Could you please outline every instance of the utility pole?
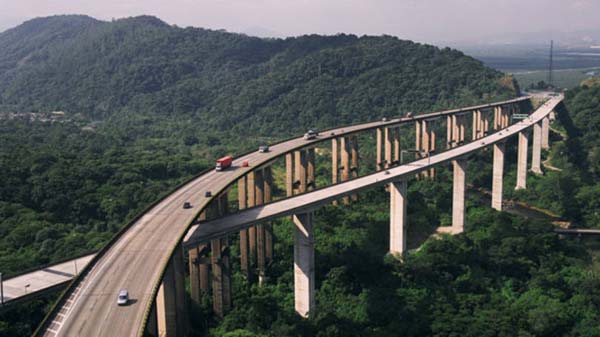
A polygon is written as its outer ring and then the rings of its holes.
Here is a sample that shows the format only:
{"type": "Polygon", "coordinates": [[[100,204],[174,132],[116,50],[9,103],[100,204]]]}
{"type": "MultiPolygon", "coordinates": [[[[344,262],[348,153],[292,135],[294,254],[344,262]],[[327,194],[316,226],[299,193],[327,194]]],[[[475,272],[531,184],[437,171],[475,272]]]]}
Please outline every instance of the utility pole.
{"type": "Polygon", "coordinates": [[[553,40],[551,40],[550,51],[549,65],[548,84],[551,89],[553,86],[553,40]]]}

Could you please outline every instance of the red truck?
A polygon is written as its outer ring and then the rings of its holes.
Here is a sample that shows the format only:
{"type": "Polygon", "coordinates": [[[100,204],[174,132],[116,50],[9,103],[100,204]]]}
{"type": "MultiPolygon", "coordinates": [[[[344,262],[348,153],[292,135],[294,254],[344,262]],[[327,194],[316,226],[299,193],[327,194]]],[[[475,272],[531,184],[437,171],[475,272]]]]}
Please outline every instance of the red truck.
{"type": "Polygon", "coordinates": [[[221,158],[216,161],[216,171],[220,171],[224,170],[232,165],[233,157],[231,156],[226,156],[221,158]]]}

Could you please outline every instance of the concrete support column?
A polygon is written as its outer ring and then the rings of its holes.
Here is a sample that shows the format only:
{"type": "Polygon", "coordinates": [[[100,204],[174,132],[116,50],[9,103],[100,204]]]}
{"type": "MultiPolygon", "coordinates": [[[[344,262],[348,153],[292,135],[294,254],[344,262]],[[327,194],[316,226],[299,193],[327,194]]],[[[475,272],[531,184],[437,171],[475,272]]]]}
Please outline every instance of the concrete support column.
{"type": "Polygon", "coordinates": [[[231,281],[230,277],[231,273],[230,269],[229,256],[228,241],[225,237],[221,239],[215,239],[211,240],[211,247],[212,281],[213,303],[213,311],[217,317],[222,318],[226,312],[231,309],[231,281]]]}
{"type": "Polygon", "coordinates": [[[446,149],[448,149],[452,147],[453,139],[454,139],[453,132],[454,128],[453,125],[453,117],[449,114],[446,118],[446,122],[447,126],[446,131],[446,149]]]}
{"type": "Polygon", "coordinates": [[[199,247],[194,247],[188,251],[188,258],[190,278],[190,294],[191,300],[195,303],[199,305],[201,302],[200,278],[198,248],[199,247]]]}
{"type": "Polygon", "coordinates": [[[542,145],[541,147],[542,139],[542,123],[540,122],[533,125],[533,141],[532,158],[532,162],[531,171],[536,174],[543,174],[541,167],[541,153],[542,145]]]}
{"type": "Polygon", "coordinates": [[[337,138],[333,138],[332,141],[331,160],[332,158],[332,184],[336,184],[338,182],[338,178],[339,166],[338,167],[339,160],[339,156],[338,152],[339,150],[338,142],[337,138]]]}
{"type": "MultiPolygon", "coordinates": [[[[263,171],[264,187],[264,204],[272,202],[272,195],[274,180],[273,182],[272,170],[271,166],[266,166],[263,171]]],[[[272,223],[268,222],[270,223],[265,224],[265,253],[267,264],[273,260],[273,252],[274,238],[273,234],[272,223]]]]}
{"type": "Polygon", "coordinates": [[[549,137],[550,121],[548,116],[547,116],[542,119],[541,141],[541,145],[542,149],[547,150],[550,148],[549,143],[549,137]]]}
{"type": "Polygon", "coordinates": [[[306,150],[307,170],[307,190],[312,190],[316,188],[315,173],[315,149],[314,147],[306,150]]]}
{"type": "Polygon", "coordinates": [[[399,257],[406,251],[406,241],[407,221],[406,217],[407,207],[407,182],[403,179],[402,181],[396,182],[390,184],[390,254],[399,257]]]}
{"type": "Polygon", "coordinates": [[[165,271],[162,282],[156,297],[157,329],[159,336],[165,336],[169,337],[174,336],[178,337],[186,335],[188,328],[188,323],[185,293],[185,277],[182,246],[178,246],[165,271]]]}
{"type": "Polygon", "coordinates": [[[493,110],[494,114],[493,119],[493,128],[494,130],[498,130],[499,128],[499,107],[494,107],[493,110]]]}
{"type": "Polygon", "coordinates": [[[296,183],[298,186],[296,194],[304,193],[307,189],[307,160],[306,151],[295,151],[295,172],[297,181],[296,183]]]}
{"type": "Polygon", "coordinates": [[[465,115],[464,114],[458,116],[458,120],[460,121],[458,131],[458,145],[460,145],[464,144],[465,138],[466,128],[466,124],[467,120],[465,115]]]}
{"type": "MultiPolygon", "coordinates": [[[[257,171],[252,171],[247,174],[247,207],[250,208],[258,205],[256,198],[256,187],[257,171]]],[[[248,237],[248,256],[249,264],[252,265],[256,262],[256,228],[257,227],[253,226],[247,229],[248,237]]],[[[257,178],[262,182],[262,176],[257,178]]]]}
{"type": "Polygon", "coordinates": [[[400,137],[401,135],[400,130],[401,130],[399,126],[393,129],[393,141],[394,145],[393,162],[394,165],[398,165],[400,160],[400,154],[401,150],[400,137]]]}
{"type": "Polygon", "coordinates": [[[527,166],[528,146],[528,139],[527,130],[519,132],[518,149],[517,175],[516,185],[515,189],[526,189],[527,166]]]}
{"type": "Polygon", "coordinates": [[[376,171],[379,171],[383,169],[384,160],[383,157],[383,129],[381,128],[377,128],[376,133],[376,171]]]}
{"type": "Polygon", "coordinates": [[[486,111],[484,115],[483,124],[483,133],[482,137],[487,135],[488,133],[489,135],[489,122],[490,116],[489,111],[486,111]]]}
{"type": "MultiPolygon", "coordinates": [[[[425,152],[425,154],[423,154],[423,157],[426,157],[430,147],[430,142],[429,121],[423,120],[421,124],[422,124],[422,128],[421,132],[422,138],[421,146],[421,150],[425,152]]],[[[421,172],[421,173],[423,177],[428,177],[429,175],[429,170],[425,170],[421,172]]]]}
{"type": "MultiPolygon", "coordinates": [[[[351,142],[351,174],[352,178],[357,178],[358,176],[358,171],[359,167],[358,160],[359,160],[358,153],[358,140],[357,136],[353,136],[350,138],[351,142]]],[[[354,193],[351,197],[352,201],[357,201],[358,199],[358,195],[354,193]]]]}
{"type": "MultiPolygon", "coordinates": [[[[190,277],[190,296],[192,301],[197,304],[200,304],[202,294],[207,294],[210,290],[209,277],[210,279],[210,269],[209,267],[210,263],[207,258],[208,254],[208,249],[206,248],[206,244],[201,244],[188,250],[188,255],[189,265],[188,265],[190,277]]],[[[211,208],[215,208],[213,203],[198,216],[198,221],[205,221],[207,216],[207,211],[211,210],[211,208]]]]}
{"type": "MultiPolygon", "coordinates": [[[[250,261],[249,256],[249,240],[248,229],[241,229],[240,232],[240,266],[242,273],[246,276],[247,280],[250,277],[249,268],[250,261]]],[[[246,176],[242,176],[238,181],[238,206],[239,210],[243,210],[247,208],[247,189],[246,176]]]]}
{"type": "MultiPolygon", "coordinates": [[[[341,137],[341,166],[342,164],[341,171],[342,169],[341,180],[343,182],[349,180],[351,173],[351,153],[352,151],[349,137],[341,137]]],[[[343,204],[349,204],[350,199],[347,195],[343,199],[343,204]]]]}
{"type": "Polygon", "coordinates": [[[478,112],[476,109],[472,114],[472,140],[476,140],[478,136],[478,112]]]}
{"type": "Polygon", "coordinates": [[[313,224],[313,213],[294,214],[293,219],[295,225],[294,236],[294,282],[295,310],[301,316],[306,318],[314,311],[315,305],[315,291],[314,268],[314,249],[313,224]]]}
{"type": "Polygon", "coordinates": [[[287,155],[286,153],[286,196],[289,196],[288,197],[293,195],[294,175],[294,160],[292,153],[288,153],[287,155]]]}
{"type": "Polygon", "coordinates": [[[453,185],[453,199],[452,222],[452,233],[455,234],[462,233],[464,230],[465,208],[466,171],[466,160],[462,159],[453,161],[454,170],[453,185]]]}
{"type": "Polygon", "coordinates": [[[385,127],[384,130],[384,140],[385,158],[384,168],[390,168],[392,164],[393,158],[392,160],[393,152],[393,131],[390,127],[385,127]]]}
{"type": "Polygon", "coordinates": [[[458,116],[455,114],[451,116],[452,124],[452,135],[451,142],[452,140],[451,148],[453,148],[457,146],[459,146],[460,140],[460,128],[463,122],[462,116],[458,116]]]}
{"type": "MultiPolygon", "coordinates": [[[[429,156],[433,153],[435,153],[436,147],[436,133],[435,124],[436,124],[434,120],[431,120],[428,128],[429,136],[428,134],[429,142],[429,147],[427,150],[429,156]]],[[[429,177],[434,179],[435,175],[435,169],[436,168],[432,167],[429,170],[429,177]]]]}
{"type": "MultiPolygon", "coordinates": [[[[263,224],[259,224],[250,228],[255,230],[254,231],[255,238],[253,238],[256,252],[255,251],[256,261],[256,265],[258,270],[259,284],[262,284],[264,279],[266,266],[265,247],[265,228],[263,224]]],[[[265,185],[264,180],[263,169],[257,169],[255,172],[254,187],[255,193],[254,206],[264,205],[264,191],[265,185]]]]}
{"type": "MultiPolygon", "coordinates": [[[[331,161],[332,159],[332,184],[334,184],[338,183],[339,179],[338,174],[339,176],[339,150],[338,139],[336,138],[332,138],[331,161]]],[[[333,205],[337,205],[337,199],[332,202],[333,205]]]]}
{"type": "Polygon", "coordinates": [[[493,166],[492,189],[492,194],[491,207],[499,211],[502,211],[503,189],[503,175],[504,165],[505,143],[503,142],[493,144],[493,166]]]}
{"type": "Polygon", "coordinates": [[[420,152],[422,148],[421,123],[423,122],[419,121],[415,121],[415,136],[416,134],[415,141],[415,159],[420,159],[421,157],[420,152]]]}

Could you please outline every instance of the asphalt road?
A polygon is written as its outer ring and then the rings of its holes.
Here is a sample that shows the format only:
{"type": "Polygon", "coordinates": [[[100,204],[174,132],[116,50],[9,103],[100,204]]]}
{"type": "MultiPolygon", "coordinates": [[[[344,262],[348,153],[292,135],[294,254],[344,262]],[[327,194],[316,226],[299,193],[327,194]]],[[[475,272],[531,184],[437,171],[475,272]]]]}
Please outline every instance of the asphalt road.
{"type": "Polygon", "coordinates": [[[407,164],[362,177],[268,204],[241,211],[221,218],[201,223],[193,226],[186,236],[184,241],[189,245],[207,241],[212,238],[220,237],[252,225],[265,222],[288,215],[305,212],[319,207],[341,197],[351,195],[363,190],[372,188],[405,178],[409,178],[429,167],[433,167],[442,163],[465,156],[505,139],[516,135],[521,131],[540,121],[543,117],[547,116],[562,99],[562,97],[554,97],[533,113],[530,117],[499,131],[480,139],[427,158],[418,160],[407,164]]]}
{"type": "MultiPolygon", "coordinates": [[[[217,192],[232,183],[255,166],[260,165],[291,151],[332,137],[362,131],[382,126],[387,126],[409,121],[406,119],[391,119],[386,122],[375,122],[329,130],[313,141],[297,138],[272,146],[269,153],[254,152],[234,160],[232,168],[222,172],[210,171],[180,188],[155,206],[127,230],[94,265],[88,274],[82,279],[46,329],[45,336],[79,336],[84,337],[103,336],[136,336],[144,328],[142,324],[146,309],[154,301],[154,290],[160,282],[160,276],[174,250],[178,245],[193,221],[209,201],[204,197],[205,191],[217,192]],[[132,301],[130,305],[121,307],[116,305],[117,296],[120,289],[128,289],[132,301]],[[192,209],[183,209],[182,204],[187,201],[192,202],[192,209]],[[242,161],[249,161],[251,167],[241,167],[242,161]]],[[[418,118],[428,118],[450,114],[461,109],[418,116],[418,118]]],[[[487,104],[477,107],[465,108],[465,110],[487,107],[487,104]]],[[[520,98],[502,103],[516,102],[526,98],[520,98]]]]}

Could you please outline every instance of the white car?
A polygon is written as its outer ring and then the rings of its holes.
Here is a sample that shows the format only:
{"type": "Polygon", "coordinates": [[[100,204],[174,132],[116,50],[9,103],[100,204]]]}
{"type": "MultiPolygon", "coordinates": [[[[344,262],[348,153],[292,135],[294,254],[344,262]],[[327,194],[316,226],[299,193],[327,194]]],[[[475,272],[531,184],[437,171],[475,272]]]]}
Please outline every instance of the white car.
{"type": "Polygon", "coordinates": [[[128,292],[126,289],[122,289],[119,293],[117,303],[120,306],[127,305],[129,300],[128,292]]]}

